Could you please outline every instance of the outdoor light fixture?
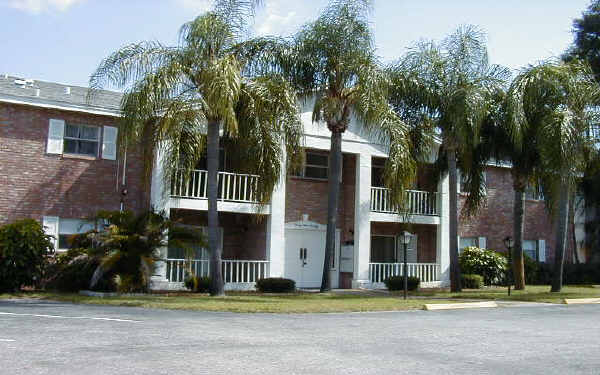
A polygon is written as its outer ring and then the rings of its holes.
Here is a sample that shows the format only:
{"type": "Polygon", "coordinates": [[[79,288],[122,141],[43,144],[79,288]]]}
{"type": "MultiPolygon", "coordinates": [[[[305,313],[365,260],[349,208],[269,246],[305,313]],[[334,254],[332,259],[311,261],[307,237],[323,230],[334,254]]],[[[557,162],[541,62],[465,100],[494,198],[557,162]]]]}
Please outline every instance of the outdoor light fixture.
{"type": "Polygon", "coordinates": [[[508,257],[508,271],[506,276],[508,287],[508,294],[510,297],[511,293],[512,273],[513,266],[512,268],[512,249],[514,245],[514,241],[511,236],[507,236],[503,241],[508,250],[507,259],[508,257]]]}
{"type": "Polygon", "coordinates": [[[407,247],[410,242],[413,235],[409,232],[408,231],[404,231],[401,235],[401,240],[403,244],[403,255],[404,255],[403,259],[404,265],[403,263],[404,285],[404,300],[408,299],[407,298],[408,282],[408,277],[407,272],[408,274],[407,261],[407,247]]]}

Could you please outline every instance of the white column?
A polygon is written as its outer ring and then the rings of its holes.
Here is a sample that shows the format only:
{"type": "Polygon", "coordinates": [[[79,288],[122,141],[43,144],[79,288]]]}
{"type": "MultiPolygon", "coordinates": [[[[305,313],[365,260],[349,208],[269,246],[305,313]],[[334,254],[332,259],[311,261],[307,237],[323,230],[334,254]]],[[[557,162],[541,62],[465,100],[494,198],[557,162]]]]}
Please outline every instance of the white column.
{"type": "Polygon", "coordinates": [[[440,216],[440,223],[437,228],[437,262],[439,266],[439,270],[440,274],[439,278],[443,286],[449,285],[450,279],[450,273],[449,236],[449,179],[447,175],[438,183],[438,213],[440,216]]]}
{"type": "Polygon", "coordinates": [[[354,273],[352,283],[353,288],[367,287],[370,283],[369,274],[370,251],[371,233],[370,213],[371,187],[371,154],[356,154],[356,170],[355,193],[354,232],[354,273]]]}
{"type": "Polygon", "coordinates": [[[280,178],[278,183],[275,187],[273,192],[270,206],[271,210],[267,224],[267,244],[266,255],[269,262],[269,277],[284,277],[285,241],[285,210],[286,188],[286,172],[285,149],[284,153],[280,178]]]}
{"type": "MultiPolygon", "coordinates": [[[[162,211],[166,214],[167,218],[170,216],[169,193],[167,186],[167,181],[170,177],[165,175],[163,167],[163,159],[164,155],[158,147],[152,173],[150,199],[152,208],[158,212],[162,211]]],[[[155,264],[154,274],[151,281],[151,289],[167,289],[168,285],[166,262],[158,260],[155,264]]],[[[161,259],[167,259],[168,247],[161,247],[158,251],[158,257],[161,259]]]]}

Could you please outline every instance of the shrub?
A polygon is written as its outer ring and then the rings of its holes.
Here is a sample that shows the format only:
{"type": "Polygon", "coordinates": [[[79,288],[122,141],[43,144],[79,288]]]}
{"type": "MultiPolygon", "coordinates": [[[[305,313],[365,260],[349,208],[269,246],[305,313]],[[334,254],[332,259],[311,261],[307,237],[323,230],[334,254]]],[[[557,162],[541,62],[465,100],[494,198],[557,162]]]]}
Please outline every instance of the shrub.
{"type": "MultiPolygon", "coordinates": [[[[387,289],[391,291],[404,290],[404,276],[392,276],[384,280],[384,284],[386,285],[387,289]]],[[[412,291],[417,290],[420,284],[420,279],[417,277],[409,276],[407,279],[407,290],[412,291]]]]}
{"type": "Polygon", "coordinates": [[[525,280],[526,284],[535,284],[538,278],[539,267],[539,263],[530,257],[525,253],[523,253],[524,260],[524,264],[525,280]]]}
{"type": "Polygon", "coordinates": [[[18,291],[20,287],[25,285],[30,286],[36,284],[41,280],[48,262],[48,257],[53,251],[53,245],[50,239],[52,237],[45,234],[42,225],[38,222],[32,219],[24,219],[0,227],[0,292],[5,291],[18,291]]]}
{"type": "Polygon", "coordinates": [[[295,291],[296,288],[294,280],[283,278],[266,278],[260,279],[256,282],[256,289],[263,293],[287,293],[295,291]]]}
{"type": "Polygon", "coordinates": [[[90,257],[81,249],[70,249],[70,250],[57,256],[55,262],[48,268],[45,288],[65,292],[76,292],[80,290],[84,290],[91,289],[95,291],[112,292],[116,290],[114,279],[110,273],[105,274],[97,283],[93,288],[90,288],[90,281],[96,269],[100,263],[99,258],[90,257]]]}
{"type": "Polygon", "coordinates": [[[461,285],[463,288],[472,289],[479,289],[483,287],[484,281],[483,277],[481,275],[473,274],[462,274],[461,277],[461,285]]]}
{"type": "Polygon", "coordinates": [[[475,247],[468,247],[463,249],[459,257],[460,268],[463,274],[473,274],[482,275],[485,285],[489,285],[500,282],[504,277],[507,266],[507,260],[503,255],[494,251],[475,247]]]}
{"type": "Polygon", "coordinates": [[[192,291],[198,293],[206,293],[210,291],[211,277],[198,277],[194,276],[192,277],[188,277],[185,281],[185,286],[192,291]]]}

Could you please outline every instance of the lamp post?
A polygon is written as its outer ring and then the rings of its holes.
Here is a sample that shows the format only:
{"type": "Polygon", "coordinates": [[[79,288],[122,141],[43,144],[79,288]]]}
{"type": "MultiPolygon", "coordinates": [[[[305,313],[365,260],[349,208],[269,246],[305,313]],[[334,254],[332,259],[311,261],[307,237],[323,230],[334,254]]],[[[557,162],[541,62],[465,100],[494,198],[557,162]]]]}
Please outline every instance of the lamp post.
{"type": "Polygon", "coordinates": [[[407,298],[408,284],[408,277],[407,272],[408,274],[407,261],[407,247],[410,242],[412,235],[409,231],[404,231],[401,236],[401,240],[403,244],[403,264],[404,286],[404,300],[408,299],[407,298]]]}
{"type": "Polygon", "coordinates": [[[514,242],[512,238],[513,237],[507,236],[503,241],[508,250],[508,265],[509,269],[507,275],[508,292],[508,296],[512,295],[511,294],[512,273],[513,273],[512,260],[512,250],[514,243],[514,242]]]}

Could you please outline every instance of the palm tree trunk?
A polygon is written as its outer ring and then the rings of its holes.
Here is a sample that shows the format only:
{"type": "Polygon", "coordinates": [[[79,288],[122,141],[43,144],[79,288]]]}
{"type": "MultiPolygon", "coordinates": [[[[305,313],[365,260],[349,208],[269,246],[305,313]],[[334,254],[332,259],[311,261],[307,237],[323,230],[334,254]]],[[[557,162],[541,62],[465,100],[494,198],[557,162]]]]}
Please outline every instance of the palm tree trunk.
{"type": "Polygon", "coordinates": [[[521,187],[516,187],[514,196],[513,211],[514,220],[513,223],[513,230],[514,246],[512,250],[512,262],[515,290],[525,290],[525,277],[523,253],[524,214],[524,191],[521,187]]]}
{"type": "Polygon", "coordinates": [[[575,190],[571,194],[571,203],[569,207],[569,221],[571,229],[572,240],[573,252],[574,261],[576,264],[580,264],[579,254],[578,253],[577,248],[576,225],[575,226],[576,204],[576,195],[575,190]]]}
{"type": "Polygon", "coordinates": [[[207,128],[207,187],[208,209],[208,244],[210,256],[210,271],[211,279],[210,296],[224,296],[224,286],[221,268],[221,249],[219,245],[219,225],[217,205],[218,193],[218,173],[219,151],[219,122],[209,122],[207,128]]]}
{"type": "Polygon", "coordinates": [[[325,252],[322,281],[320,291],[321,292],[331,291],[331,283],[330,274],[331,262],[335,253],[335,243],[337,223],[340,189],[341,166],[342,152],[341,148],[342,136],[342,132],[338,130],[333,130],[331,136],[331,142],[329,168],[328,195],[327,227],[325,252]]]}
{"type": "Polygon", "coordinates": [[[458,249],[458,211],[457,172],[456,153],[455,149],[448,149],[447,154],[448,158],[449,180],[449,230],[450,276],[451,292],[461,292],[460,273],[461,273],[460,269],[458,249]]]}
{"type": "Polygon", "coordinates": [[[555,252],[553,277],[552,282],[551,292],[560,292],[562,287],[563,277],[563,267],[565,252],[567,241],[568,222],[569,204],[569,191],[570,187],[569,182],[562,180],[560,189],[560,195],[558,203],[558,209],[557,213],[558,217],[557,223],[555,252]]]}

